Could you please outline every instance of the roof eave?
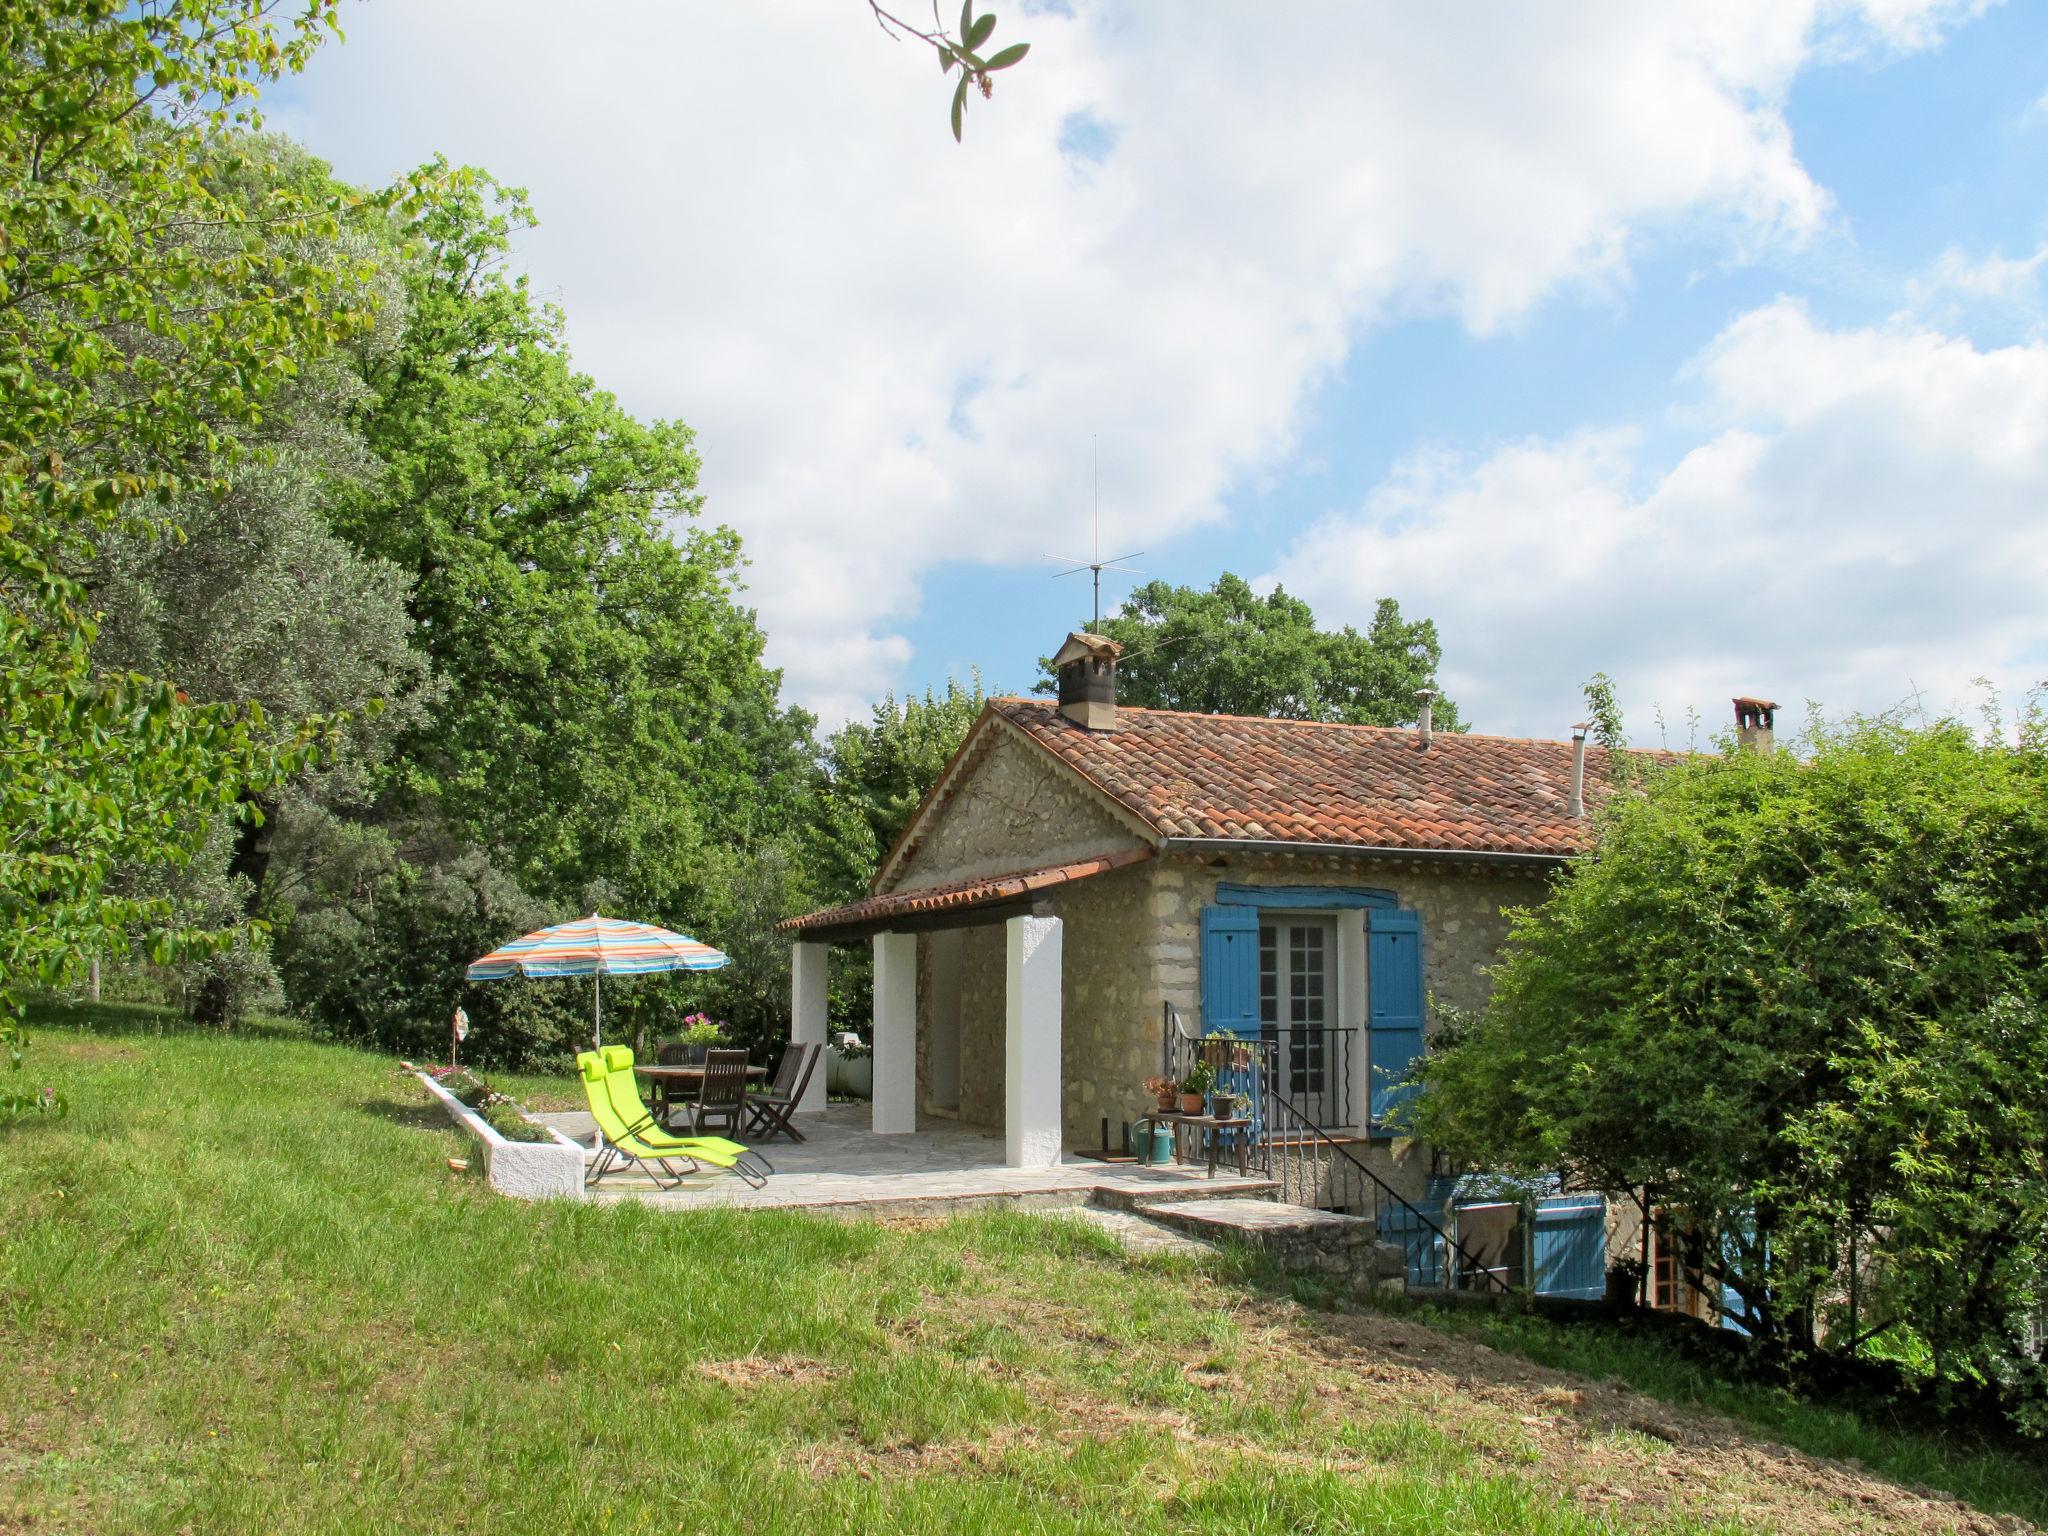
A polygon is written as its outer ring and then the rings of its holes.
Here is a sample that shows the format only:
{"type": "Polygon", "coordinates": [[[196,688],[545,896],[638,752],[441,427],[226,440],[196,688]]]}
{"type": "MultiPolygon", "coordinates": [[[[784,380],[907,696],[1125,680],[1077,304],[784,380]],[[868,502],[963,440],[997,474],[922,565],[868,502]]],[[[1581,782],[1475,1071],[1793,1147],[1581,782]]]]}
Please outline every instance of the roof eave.
{"type": "Polygon", "coordinates": [[[1572,862],[1580,854],[1364,845],[1295,840],[1168,836],[1161,849],[1162,855],[1178,852],[1228,852],[1282,854],[1316,854],[1380,859],[1452,863],[1475,863],[1519,867],[1553,868],[1572,862]]]}

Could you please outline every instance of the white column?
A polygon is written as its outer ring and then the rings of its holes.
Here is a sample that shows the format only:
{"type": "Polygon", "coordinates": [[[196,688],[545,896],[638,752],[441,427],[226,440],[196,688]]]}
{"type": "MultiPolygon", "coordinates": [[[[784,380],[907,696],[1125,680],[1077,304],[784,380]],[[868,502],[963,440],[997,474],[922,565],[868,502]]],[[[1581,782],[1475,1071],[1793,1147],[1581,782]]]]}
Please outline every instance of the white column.
{"type": "Polygon", "coordinates": [[[872,1129],[877,1135],[910,1133],[916,1130],[916,1037],[917,935],[881,932],[873,937],[873,1050],[872,1129]]]}
{"type": "Polygon", "coordinates": [[[1345,1036],[1350,1050],[1348,1090],[1351,1126],[1331,1128],[1362,1130],[1369,1122],[1369,1096],[1370,1092],[1366,924],[1369,916],[1360,910],[1339,914],[1336,991],[1339,1005],[1336,1022],[1353,1033],[1345,1036]]]}
{"type": "MultiPolygon", "coordinates": [[[[829,945],[797,941],[792,946],[792,1010],[791,1041],[793,1045],[823,1045],[827,1042],[829,945]]],[[[824,1111],[827,1101],[827,1068],[822,1056],[817,1062],[796,1108],[798,1112],[824,1111]]]]}
{"type": "Polygon", "coordinates": [[[1005,1122],[1005,1162],[1014,1168],[1053,1167],[1061,1162],[1062,1132],[1061,994],[1063,941],[1061,920],[1052,917],[1020,916],[1007,920],[1005,1122]]]}

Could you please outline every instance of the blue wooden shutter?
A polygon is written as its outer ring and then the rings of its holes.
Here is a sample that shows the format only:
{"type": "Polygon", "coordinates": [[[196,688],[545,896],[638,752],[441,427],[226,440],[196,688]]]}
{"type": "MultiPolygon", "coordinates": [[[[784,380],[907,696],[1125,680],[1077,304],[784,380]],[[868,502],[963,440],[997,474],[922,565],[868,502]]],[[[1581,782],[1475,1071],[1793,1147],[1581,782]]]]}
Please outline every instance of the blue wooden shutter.
{"type": "Polygon", "coordinates": [[[1536,1202],[1533,1242],[1535,1277],[1533,1289],[1537,1294],[1599,1300],[1605,1296],[1606,1238],[1606,1202],[1597,1193],[1543,1198],[1536,1202]]]}
{"type": "Polygon", "coordinates": [[[1201,910],[1201,990],[1204,1033],[1218,1031],[1253,1037],[1260,1033],[1259,1000],[1259,914],[1253,907],[1213,906],[1201,910]]]}
{"type": "Polygon", "coordinates": [[[1369,913],[1368,948],[1369,1034],[1371,1073],[1370,1110],[1371,1130],[1377,1134],[1392,1134],[1402,1128],[1392,1122],[1416,1090],[1403,1082],[1423,1051],[1423,987],[1419,914],[1411,910],[1379,911],[1369,913]]]}

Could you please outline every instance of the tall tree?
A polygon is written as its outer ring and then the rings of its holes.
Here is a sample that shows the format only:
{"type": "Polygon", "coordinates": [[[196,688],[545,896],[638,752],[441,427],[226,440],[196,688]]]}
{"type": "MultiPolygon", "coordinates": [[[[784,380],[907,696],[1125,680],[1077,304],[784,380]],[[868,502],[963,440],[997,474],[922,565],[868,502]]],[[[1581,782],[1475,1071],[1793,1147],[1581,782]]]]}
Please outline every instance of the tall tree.
{"type": "MultiPolygon", "coordinates": [[[[101,617],[92,657],[102,669],[173,677],[194,702],[261,706],[266,739],[286,745],[305,722],[331,717],[347,723],[332,734],[325,759],[272,786],[245,788],[232,829],[215,828],[191,866],[175,874],[128,871],[130,888],[167,892],[177,908],[209,927],[269,921],[268,885],[280,815],[367,805],[394,742],[421,722],[433,692],[425,658],[411,645],[405,572],[365,556],[329,531],[320,508],[340,487],[369,478],[376,465],[345,419],[364,387],[344,357],[313,358],[273,397],[260,421],[237,435],[247,454],[224,489],[201,486],[176,500],[170,515],[175,527],[122,527],[107,532],[86,578],[101,617]]],[[[207,1022],[228,1023],[251,986],[261,986],[268,973],[264,948],[240,940],[233,949],[180,966],[180,978],[195,984],[194,1012],[207,1022]]],[[[325,178],[325,168],[285,141],[264,139],[243,145],[243,173],[255,189],[279,179],[310,183],[325,178]]],[[[364,343],[395,336],[403,313],[389,281],[378,328],[364,343]]],[[[366,243],[352,230],[337,242],[353,253],[366,243]]]]}
{"type": "Polygon", "coordinates": [[[362,360],[371,395],[354,420],[381,467],[372,481],[337,498],[335,526],[359,548],[406,571],[416,636],[445,690],[429,721],[403,740],[413,788],[534,893],[564,898],[600,875],[643,909],[666,911],[687,894],[694,855],[708,834],[741,838],[777,830],[787,807],[759,793],[761,774],[789,773],[809,723],[776,703],[778,678],[759,664],[763,635],[739,602],[740,545],[729,529],[699,527],[693,436],[680,422],[640,422],[571,366],[558,313],[534,304],[524,280],[504,270],[509,232],[532,217],[523,197],[481,174],[434,165],[421,178],[440,189],[404,232],[423,254],[406,269],[407,327],[395,350],[362,360]]]}
{"type": "Polygon", "coordinates": [[[882,853],[893,843],[964,738],[986,701],[978,672],[965,684],[949,677],[943,692],[931,690],[899,700],[892,694],[874,706],[869,722],[848,722],[830,737],[826,749],[829,809],[840,829],[841,888],[858,889],[871,874],[882,853]]]}
{"type": "Polygon", "coordinates": [[[0,6],[0,402],[0,827],[0,1013],[14,1012],[24,983],[56,983],[139,930],[152,930],[159,953],[184,936],[166,930],[166,906],[109,890],[116,867],[185,860],[205,838],[204,810],[236,807],[245,791],[272,782],[289,766],[253,710],[192,704],[166,680],[96,672],[91,656],[95,614],[79,579],[108,528],[157,518],[196,482],[232,473],[235,431],[256,419],[278,384],[361,322],[369,304],[354,267],[320,239],[340,227],[341,200],[281,185],[252,207],[229,185],[222,145],[251,121],[257,85],[302,64],[334,17],[335,0],[307,0],[281,28],[269,6],[227,0],[46,0],[0,6]]]}
{"type": "MultiPolygon", "coordinates": [[[[1368,631],[1320,629],[1308,604],[1278,588],[1261,598],[1243,578],[1226,572],[1207,590],[1152,581],[1134,590],[1119,613],[1100,622],[1099,631],[1125,646],[1118,668],[1118,695],[1123,702],[1148,708],[1397,726],[1417,719],[1416,689],[1435,686],[1442,652],[1433,620],[1404,620],[1395,599],[1381,598],[1368,631]]],[[[1434,724],[1445,730],[1461,730],[1454,702],[1440,695],[1434,702],[1434,724]]],[[[1040,692],[1054,687],[1047,662],[1040,692]]]]}

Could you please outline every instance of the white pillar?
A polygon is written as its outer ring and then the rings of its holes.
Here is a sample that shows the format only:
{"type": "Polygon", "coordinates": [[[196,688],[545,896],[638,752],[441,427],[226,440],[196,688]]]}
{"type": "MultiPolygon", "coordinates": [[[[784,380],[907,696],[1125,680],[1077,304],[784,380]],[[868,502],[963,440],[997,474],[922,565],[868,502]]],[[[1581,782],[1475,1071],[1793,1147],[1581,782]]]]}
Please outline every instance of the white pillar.
{"type": "Polygon", "coordinates": [[[1062,923],[1055,917],[1019,916],[1007,920],[1005,1103],[1005,1151],[1007,1165],[1024,1169],[1059,1165],[1062,1151],[1061,1042],[1062,923]]]}
{"type": "Polygon", "coordinates": [[[878,1134],[912,1133],[916,1128],[916,1037],[917,935],[881,932],[873,937],[872,1130],[878,1134]]]}
{"type": "MultiPolygon", "coordinates": [[[[823,1045],[827,1043],[829,945],[797,941],[792,944],[792,1010],[791,1041],[793,1045],[823,1045]]],[[[801,1112],[823,1111],[827,1102],[827,1066],[822,1057],[817,1062],[795,1110],[801,1112]]]]}
{"type": "Polygon", "coordinates": [[[1335,1021],[1352,1033],[1339,1037],[1350,1042],[1348,1093],[1351,1126],[1329,1128],[1362,1130],[1369,1122],[1370,1089],[1366,934],[1368,913],[1353,910],[1339,916],[1336,990],[1339,1006],[1335,1021]]]}

